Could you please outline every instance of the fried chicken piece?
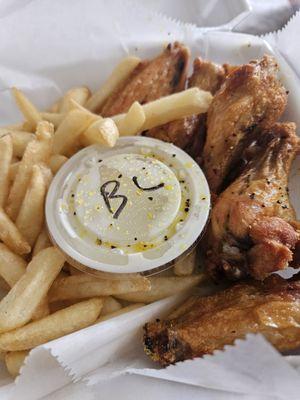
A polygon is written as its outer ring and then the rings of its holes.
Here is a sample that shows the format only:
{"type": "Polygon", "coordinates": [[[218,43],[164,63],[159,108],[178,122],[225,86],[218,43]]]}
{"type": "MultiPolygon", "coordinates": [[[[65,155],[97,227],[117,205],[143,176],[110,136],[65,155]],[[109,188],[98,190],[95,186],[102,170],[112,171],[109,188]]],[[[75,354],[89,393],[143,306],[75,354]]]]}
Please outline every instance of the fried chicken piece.
{"type": "Polygon", "coordinates": [[[273,125],[284,111],[287,100],[286,91],[276,76],[278,67],[274,58],[266,55],[259,61],[254,61],[233,69],[229,74],[221,88],[213,99],[208,111],[207,126],[207,137],[203,152],[204,170],[212,192],[219,193],[226,188],[226,175],[235,168],[235,163],[239,159],[241,151],[239,144],[255,129],[264,129],[273,125]]]}
{"type": "Polygon", "coordinates": [[[247,333],[262,333],[279,351],[284,351],[294,349],[300,346],[300,279],[287,281],[274,274],[263,282],[253,281],[247,281],[236,284],[230,288],[216,294],[205,297],[191,297],[179,310],[176,317],[172,317],[164,321],[157,320],[151,323],[147,323],[144,328],[144,350],[154,360],[165,366],[180,361],[213,353],[216,349],[221,349],[226,345],[232,345],[237,338],[244,338],[247,333]]]}
{"type": "Polygon", "coordinates": [[[218,198],[212,210],[210,227],[207,240],[208,246],[206,265],[210,273],[216,277],[221,271],[230,279],[239,279],[250,274],[257,279],[264,279],[269,273],[286,268],[293,260],[294,251],[300,240],[299,231],[295,227],[295,213],[289,201],[288,186],[288,176],[292,162],[299,148],[299,139],[296,135],[294,123],[277,123],[270,129],[261,133],[257,140],[244,153],[246,158],[249,149],[255,154],[242,173],[218,198]]]}
{"type": "MultiPolygon", "coordinates": [[[[181,148],[188,150],[189,153],[196,158],[201,152],[204,144],[205,134],[206,116],[203,114],[199,114],[177,120],[153,129],[146,132],[146,136],[153,137],[167,142],[171,142],[181,148]]],[[[224,71],[222,67],[209,61],[202,60],[201,58],[195,58],[193,65],[193,73],[188,81],[188,88],[197,87],[202,90],[209,91],[214,95],[219,88],[224,79],[224,71]]]]}
{"type": "Polygon", "coordinates": [[[127,112],[134,101],[137,101],[143,104],[171,94],[183,90],[185,86],[188,62],[190,55],[189,50],[184,46],[177,42],[173,44],[169,44],[160,55],[150,61],[142,61],[134,70],[131,74],[107,99],[99,112],[103,117],[107,117],[121,113],[127,112]]]}

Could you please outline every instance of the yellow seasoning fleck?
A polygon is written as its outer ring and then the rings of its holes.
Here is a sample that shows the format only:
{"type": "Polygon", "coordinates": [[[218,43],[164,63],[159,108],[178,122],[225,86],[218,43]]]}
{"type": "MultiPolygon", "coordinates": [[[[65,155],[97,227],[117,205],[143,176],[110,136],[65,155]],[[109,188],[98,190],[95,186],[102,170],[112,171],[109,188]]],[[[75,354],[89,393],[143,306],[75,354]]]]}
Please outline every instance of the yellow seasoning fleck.
{"type": "Polygon", "coordinates": [[[152,220],[153,218],[153,214],[150,212],[148,212],[147,215],[148,219],[152,220]]]}
{"type": "Polygon", "coordinates": [[[166,190],[173,190],[174,187],[171,185],[166,185],[164,186],[166,190]]]}
{"type": "Polygon", "coordinates": [[[138,196],[141,196],[142,194],[143,193],[139,190],[137,190],[136,193],[138,196]]]}
{"type": "Polygon", "coordinates": [[[192,168],[193,164],[190,162],[188,162],[184,164],[186,168],[192,168]]]}

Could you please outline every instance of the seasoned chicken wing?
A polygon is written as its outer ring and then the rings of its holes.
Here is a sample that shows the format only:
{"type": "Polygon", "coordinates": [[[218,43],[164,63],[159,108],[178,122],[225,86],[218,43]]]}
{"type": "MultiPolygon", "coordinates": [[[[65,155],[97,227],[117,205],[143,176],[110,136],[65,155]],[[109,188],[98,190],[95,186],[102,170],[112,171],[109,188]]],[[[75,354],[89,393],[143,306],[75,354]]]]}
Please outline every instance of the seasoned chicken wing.
{"type": "Polygon", "coordinates": [[[235,163],[239,159],[241,150],[239,145],[255,129],[268,128],[276,122],[285,109],[287,96],[284,88],[276,76],[278,67],[273,57],[265,56],[259,61],[254,61],[233,69],[214,98],[208,110],[207,126],[207,137],[203,153],[204,169],[212,192],[218,193],[226,188],[226,178],[229,172],[235,168],[235,163]]]}
{"type": "MultiPolygon", "coordinates": [[[[195,115],[177,120],[156,128],[154,128],[146,132],[146,136],[154,137],[164,141],[171,142],[179,147],[185,149],[195,157],[199,156],[204,145],[206,121],[206,116],[202,114],[198,115],[195,115]]],[[[195,58],[193,65],[193,72],[188,81],[188,87],[197,87],[203,90],[210,91],[213,95],[218,90],[224,78],[224,71],[222,67],[209,61],[205,61],[200,58],[195,58]]]]}
{"type": "Polygon", "coordinates": [[[208,246],[206,265],[212,275],[217,275],[221,272],[231,279],[238,279],[249,274],[258,279],[263,279],[272,272],[283,269],[293,262],[295,249],[299,244],[300,236],[296,226],[294,211],[289,201],[288,186],[288,177],[292,161],[299,149],[299,139],[296,135],[294,123],[277,123],[270,129],[261,133],[256,140],[241,155],[241,159],[246,160],[248,155],[251,159],[239,177],[219,196],[213,208],[211,216],[211,222],[207,238],[208,246]]]}
{"type": "Polygon", "coordinates": [[[228,289],[213,295],[205,297],[191,297],[175,314],[165,321],[157,320],[151,323],[147,323],[144,328],[144,344],[145,352],[154,360],[165,366],[180,361],[213,353],[217,349],[222,349],[225,345],[232,344],[238,338],[244,338],[247,333],[261,333],[280,351],[290,350],[300,346],[300,279],[286,281],[278,276],[268,277],[265,282],[249,281],[237,284],[228,289]]]}
{"type": "Polygon", "coordinates": [[[188,49],[177,42],[173,44],[169,44],[162,53],[152,60],[141,62],[134,70],[124,83],[112,93],[106,101],[99,112],[102,116],[107,117],[128,111],[133,102],[137,101],[143,104],[171,94],[183,90],[185,86],[187,69],[190,54],[188,49]]]}

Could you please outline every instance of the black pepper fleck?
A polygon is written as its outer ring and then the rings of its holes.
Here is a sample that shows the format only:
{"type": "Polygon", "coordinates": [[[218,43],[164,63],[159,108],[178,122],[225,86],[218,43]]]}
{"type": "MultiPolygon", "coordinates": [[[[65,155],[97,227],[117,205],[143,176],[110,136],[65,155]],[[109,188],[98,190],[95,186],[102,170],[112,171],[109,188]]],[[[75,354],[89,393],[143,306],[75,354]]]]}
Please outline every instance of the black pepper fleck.
{"type": "Polygon", "coordinates": [[[121,173],[118,177],[119,179],[122,178],[122,174],[121,173]]]}
{"type": "Polygon", "coordinates": [[[186,212],[190,211],[189,210],[189,208],[187,207],[183,210],[186,212]]]}
{"type": "Polygon", "coordinates": [[[111,249],[115,249],[116,247],[117,246],[111,245],[111,249]]]}
{"type": "Polygon", "coordinates": [[[153,197],[148,197],[148,198],[151,202],[153,199],[153,197]]]}

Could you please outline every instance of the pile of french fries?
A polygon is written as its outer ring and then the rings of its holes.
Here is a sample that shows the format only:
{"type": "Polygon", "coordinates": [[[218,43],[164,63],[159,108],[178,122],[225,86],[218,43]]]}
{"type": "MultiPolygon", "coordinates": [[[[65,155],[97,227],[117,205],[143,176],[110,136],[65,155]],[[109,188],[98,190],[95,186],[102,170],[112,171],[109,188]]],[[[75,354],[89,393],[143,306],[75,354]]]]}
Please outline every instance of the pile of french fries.
{"type": "Polygon", "coordinates": [[[144,105],[134,102],[127,113],[107,119],[93,113],[130,73],[140,60],[135,57],[129,57],[121,61],[101,88],[92,95],[87,87],[77,87],[70,90],[46,112],[40,112],[20,89],[12,88],[12,94],[26,121],[20,124],[0,128],[0,283],[4,296],[0,302],[0,351],[12,376],[17,375],[30,349],[49,341],[96,323],[103,321],[199,284],[205,278],[200,274],[193,274],[196,262],[195,253],[191,253],[187,259],[176,264],[175,268],[166,275],[147,278],[137,275],[104,274],[101,278],[81,272],[68,264],[63,253],[51,244],[45,225],[44,205],[48,187],[53,177],[68,158],[84,146],[95,144],[113,147],[120,135],[135,135],[142,131],[182,117],[206,111],[211,100],[211,95],[196,88],[189,89],[144,105]]]}

